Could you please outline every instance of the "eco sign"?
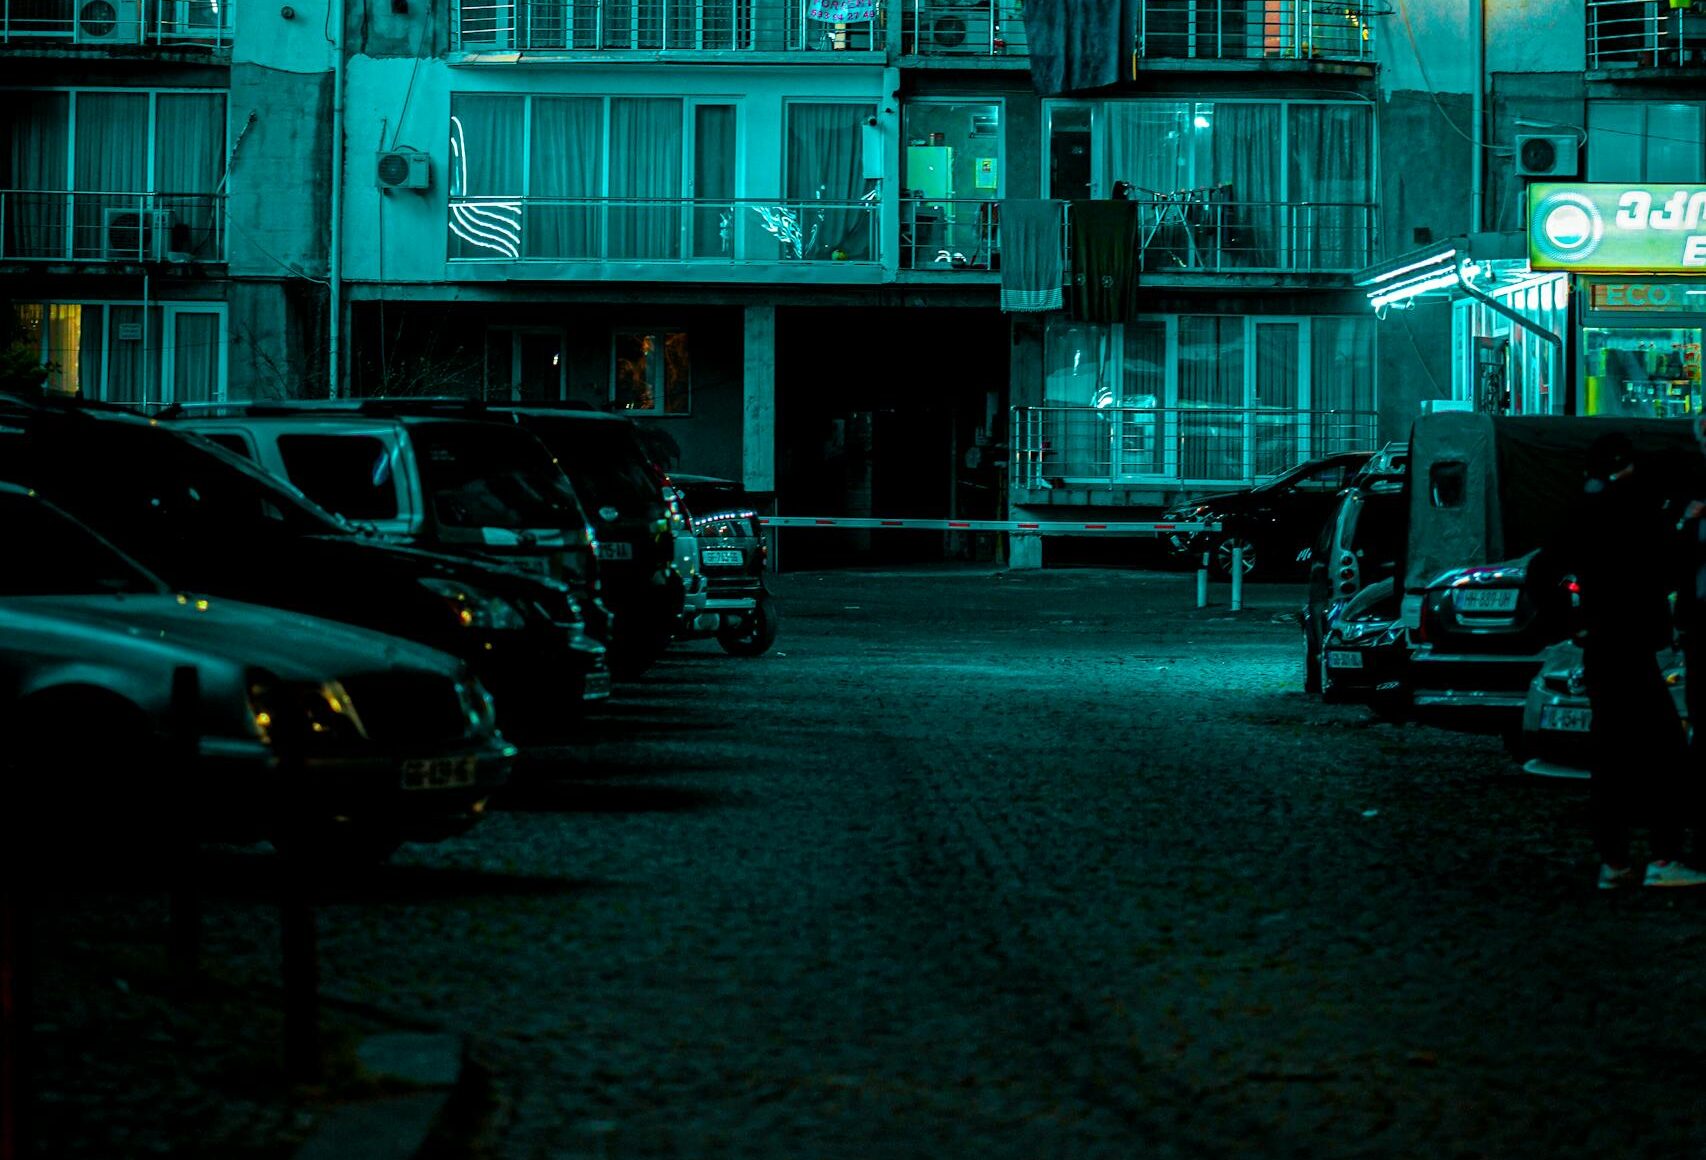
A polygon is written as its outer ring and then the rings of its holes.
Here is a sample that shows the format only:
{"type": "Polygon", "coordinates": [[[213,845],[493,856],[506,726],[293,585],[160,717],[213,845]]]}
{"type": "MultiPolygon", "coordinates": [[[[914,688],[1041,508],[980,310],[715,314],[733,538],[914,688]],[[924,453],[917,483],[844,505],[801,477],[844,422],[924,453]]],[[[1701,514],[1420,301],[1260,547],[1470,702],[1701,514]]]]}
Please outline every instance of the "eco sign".
{"type": "Polygon", "coordinates": [[[1706,273],[1706,186],[1630,186],[1618,184],[1539,184],[1529,186],[1529,258],[1532,269],[1654,272],[1685,271],[1706,273]]]}

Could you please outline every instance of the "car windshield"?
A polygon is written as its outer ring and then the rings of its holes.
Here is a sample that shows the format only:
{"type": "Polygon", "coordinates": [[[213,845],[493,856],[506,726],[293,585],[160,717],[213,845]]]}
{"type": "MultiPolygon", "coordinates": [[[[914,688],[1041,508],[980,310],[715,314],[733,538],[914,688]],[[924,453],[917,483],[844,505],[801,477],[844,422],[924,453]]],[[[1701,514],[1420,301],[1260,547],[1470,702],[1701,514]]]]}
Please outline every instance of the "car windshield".
{"type": "Polygon", "coordinates": [[[558,461],[583,503],[593,508],[614,507],[621,513],[633,515],[662,508],[663,502],[660,486],[646,465],[645,455],[632,429],[625,424],[602,420],[580,420],[551,416],[522,415],[521,426],[539,437],[558,461]]]}
{"type": "Polygon", "coordinates": [[[519,428],[490,423],[431,422],[412,429],[424,489],[436,520],[447,527],[520,529],[581,528],[588,523],[572,486],[541,441],[519,428]]]}
{"type": "Polygon", "coordinates": [[[145,594],[156,595],[167,591],[162,583],[85,527],[37,499],[14,493],[0,493],[0,523],[7,531],[7,550],[0,554],[0,596],[145,594]]]}
{"type": "Polygon", "coordinates": [[[1263,492],[1294,487],[1318,491],[1336,492],[1344,486],[1348,476],[1354,474],[1361,464],[1341,462],[1323,464],[1317,460],[1298,465],[1263,483],[1256,485],[1254,491],[1263,492]]]}

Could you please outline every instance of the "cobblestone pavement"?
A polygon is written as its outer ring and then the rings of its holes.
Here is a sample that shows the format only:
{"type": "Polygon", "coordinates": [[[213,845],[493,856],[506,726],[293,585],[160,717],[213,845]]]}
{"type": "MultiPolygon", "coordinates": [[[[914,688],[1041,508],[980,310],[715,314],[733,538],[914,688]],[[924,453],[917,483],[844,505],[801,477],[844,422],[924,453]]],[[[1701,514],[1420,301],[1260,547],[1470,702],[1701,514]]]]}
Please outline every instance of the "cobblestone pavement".
{"type": "MultiPolygon", "coordinates": [[[[622,694],[589,745],[536,764],[504,809],[459,841],[404,850],[393,867],[321,909],[325,990],[482,1037],[505,1078],[495,1151],[505,1157],[1351,1157],[1706,1156],[1701,1120],[1704,891],[1596,892],[1581,784],[1523,776],[1493,738],[1387,723],[1303,696],[1295,587],[1253,586],[1250,611],[1192,610],[1192,576],[1095,570],[1006,573],[951,569],[781,575],[782,634],[772,654],[746,662],[687,645],[622,694]]],[[[270,914],[234,890],[208,916],[210,951],[259,969],[270,914]]]]}

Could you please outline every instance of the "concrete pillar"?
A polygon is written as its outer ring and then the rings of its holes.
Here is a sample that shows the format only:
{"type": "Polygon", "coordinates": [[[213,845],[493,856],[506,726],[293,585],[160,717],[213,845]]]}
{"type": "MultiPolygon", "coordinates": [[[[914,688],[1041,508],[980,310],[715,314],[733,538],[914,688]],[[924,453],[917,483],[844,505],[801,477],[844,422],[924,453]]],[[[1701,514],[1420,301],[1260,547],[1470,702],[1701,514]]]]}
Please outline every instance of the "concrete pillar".
{"type": "Polygon", "coordinates": [[[1043,538],[1040,534],[1016,532],[1009,534],[1009,557],[1008,566],[1012,569],[1040,569],[1043,563],[1042,554],[1042,546],[1043,538]]]}
{"type": "Polygon", "coordinates": [[[742,443],[742,484],[749,492],[771,492],[775,491],[776,425],[776,314],[774,305],[746,306],[744,313],[744,373],[742,443]]]}

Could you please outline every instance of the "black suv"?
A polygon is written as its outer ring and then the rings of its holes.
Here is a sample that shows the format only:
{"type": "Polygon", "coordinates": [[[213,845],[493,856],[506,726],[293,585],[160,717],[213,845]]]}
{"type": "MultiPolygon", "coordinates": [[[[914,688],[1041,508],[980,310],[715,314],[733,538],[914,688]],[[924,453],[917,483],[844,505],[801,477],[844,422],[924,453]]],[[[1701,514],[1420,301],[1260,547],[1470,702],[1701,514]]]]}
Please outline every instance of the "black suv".
{"type": "Polygon", "coordinates": [[[572,592],[565,584],[503,567],[384,543],[316,506],[291,485],[201,438],[114,408],[0,397],[0,479],[34,489],[180,590],[225,596],[377,629],[463,657],[495,696],[503,729],[519,738],[545,736],[584,714],[584,703],[610,693],[603,646],[587,637],[572,592]]]}

